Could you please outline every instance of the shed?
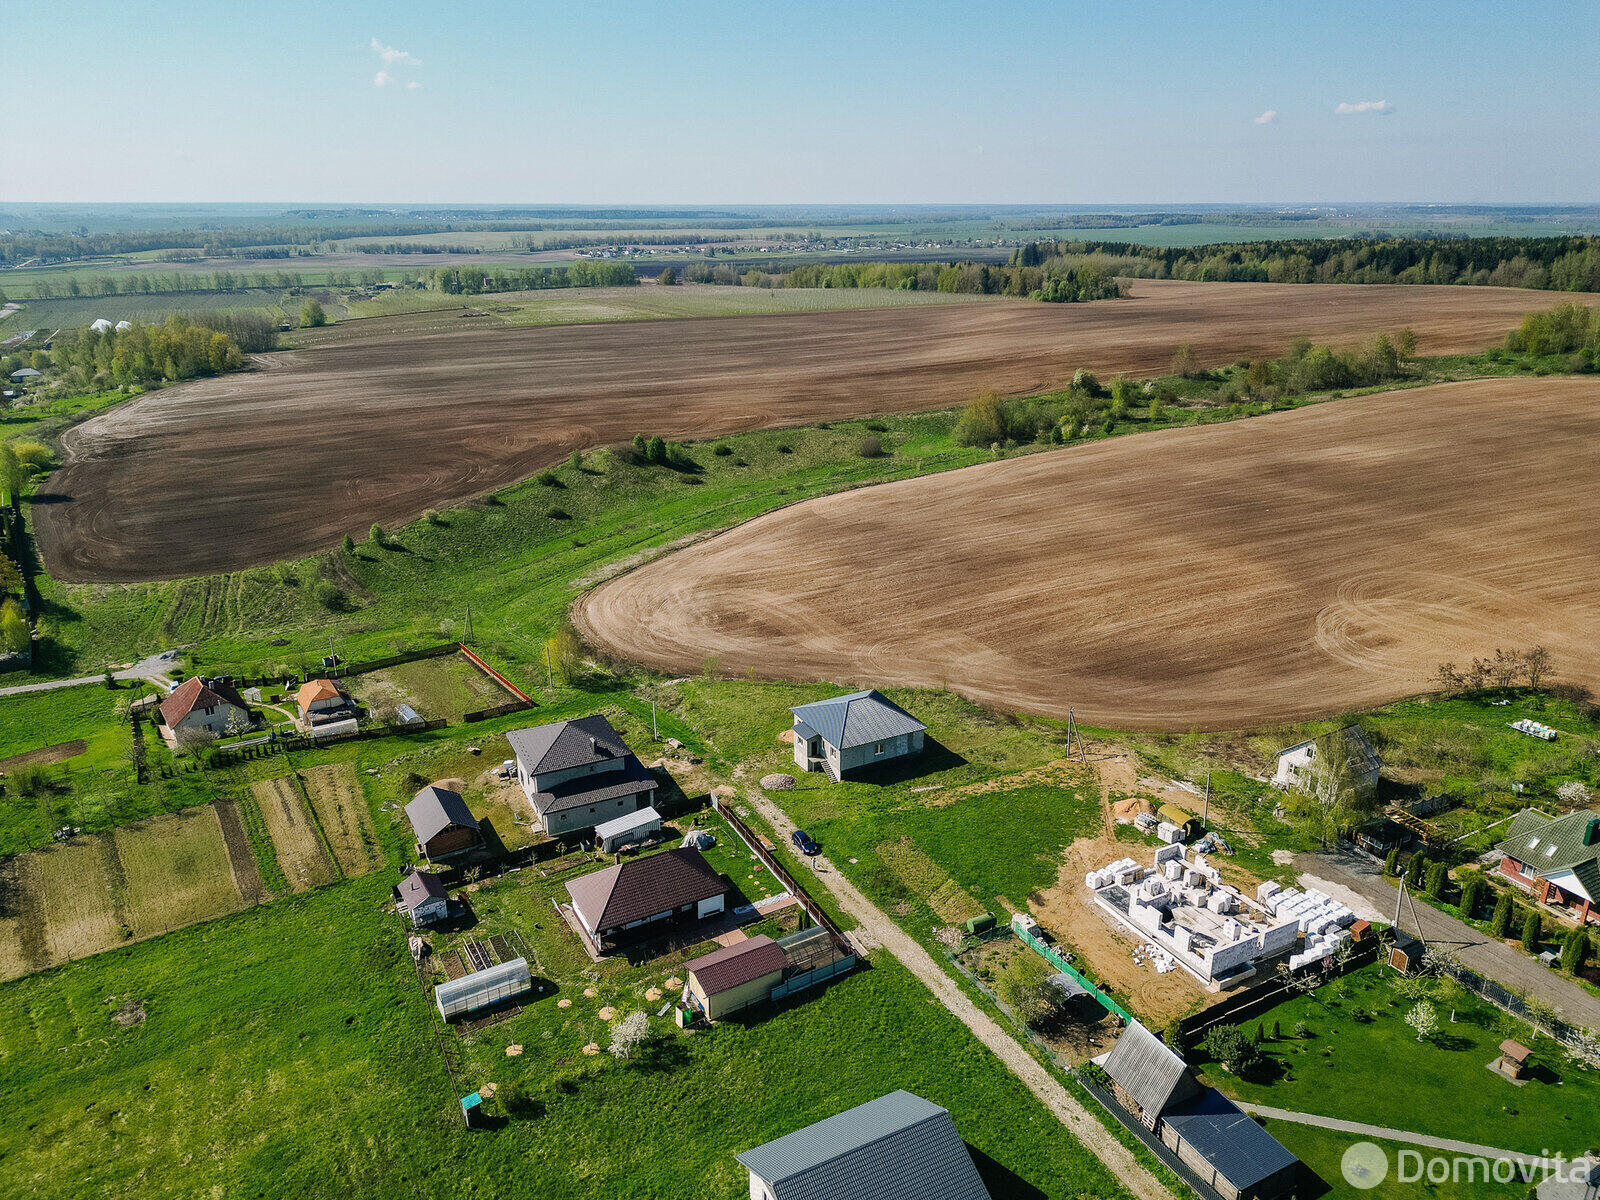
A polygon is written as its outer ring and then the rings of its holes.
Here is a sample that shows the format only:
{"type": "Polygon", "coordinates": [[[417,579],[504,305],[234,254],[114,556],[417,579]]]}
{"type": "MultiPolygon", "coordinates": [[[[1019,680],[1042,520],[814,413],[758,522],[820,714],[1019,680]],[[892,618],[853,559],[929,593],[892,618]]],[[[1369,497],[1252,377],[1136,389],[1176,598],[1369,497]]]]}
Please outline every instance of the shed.
{"type": "Polygon", "coordinates": [[[1390,950],[1389,961],[1392,967],[1404,974],[1409,974],[1420,966],[1425,950],[1424,944],[1417,938],[1407,933],[1396,931],[1394,943],[1390,950]]]}
{"type": "Polygon", "coordinates": [[[692,960],[685,964],[690,993],[708,1018],[714,1020],[769,999],[773,987],[781,982],[788,959],[782,947],[767,935],[759,935],[692,960]]]}
{"type": "Polygon", "coordinates": [[[435,990],[436,1004],[442,1018],[447,1020],[491,1007],[527,994],[532,989],[531,974],[527,960],[521,957],[472,973],[436,986],[435,990]]]}
{"type": "Polygon", "coordinates": [[[1221,1092],[1208,1087],[1198,1096],[1165,1112],[1161,1120],[1160,1139],[1178,1154],[1179,1159],[1227,1200],[1283,1195],[1295,1185],[1300,1160],[1221,1092]]]}
{"type": "Polygon", "coordinates": [[[448,915],[449,904],[447,891],[437,875],[420,871],[412,871],[395,887],[394,892],[399,910],[410,918],[414,926],[420,926],[440,920],[448,915]]]}
{"type": "Polygon", "coordinates": [[[1109,1054],[1104,1069],[1111,1080],[1117,1100],[1153,1131],[1164,1109],[1198,1094],[1201,1089],[1188,1071],[1184,1060],[1140,1022],[1134,1021],[1128,1025],[1109,1054]]]}
{"type": "Polygon", "coordinates": [[[622,847],[643,841],[662,827],[662,817],[652,805],[615,818],[595,827],[596,848],[608,853],[622,847]]]}
{"type": "Polygon", "coordinates": [[[435,784],[422,788],[406,807],[406,815],[413,828],[419,851],[431,860],[472,849],[482,843],[481,829],[459,792],[435,784]]]}
{"type": "Polygon", "coordinates": [[[469,1127],[473,1126],[476,1118],[481,1114],[482,1098],[481,1093],[475,1092],[461,1098],[460,1103],[465,1124],[469,1127]]]}
{"type": "Polygon", "coordinates": [[[1507,1039],[1499,1045],[1500,1053],[1494,1064],[1494,1068],[1511,1079],[1520,1079],[1525,1072],[1531,1052],[1528,1048],[1512,1039],[1507,1039]]]}

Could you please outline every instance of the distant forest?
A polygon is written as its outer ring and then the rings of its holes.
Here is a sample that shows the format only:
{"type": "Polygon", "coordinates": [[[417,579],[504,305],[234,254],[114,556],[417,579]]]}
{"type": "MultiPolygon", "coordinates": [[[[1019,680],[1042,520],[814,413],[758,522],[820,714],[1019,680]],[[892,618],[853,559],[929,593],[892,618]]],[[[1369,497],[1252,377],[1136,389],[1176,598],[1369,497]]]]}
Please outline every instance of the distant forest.
{"type": "Polygon", "coordinates": [[[1555,237],[1303,239],[1273,242],[1224,243],[1188,248],[1160,248],[1120,242],[1070,241],[1031,242],[1012,253],[1011,266],[1061,270],[1087,260],[1127,277],[1256,282],[1437,284],[1498,286],[1567,291],[1600,292],[1600,237],[1555,237]]]}

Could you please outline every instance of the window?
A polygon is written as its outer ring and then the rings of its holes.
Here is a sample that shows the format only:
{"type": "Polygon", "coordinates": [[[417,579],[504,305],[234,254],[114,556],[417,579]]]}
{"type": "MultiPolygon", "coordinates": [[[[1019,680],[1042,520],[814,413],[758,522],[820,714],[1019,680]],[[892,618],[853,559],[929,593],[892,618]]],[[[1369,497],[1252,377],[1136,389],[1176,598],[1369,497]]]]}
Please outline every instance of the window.
{"type": "Polygon", "coordinates": [[[1545,851],[1545,856],[1549,858],[1553,857],[1556,852],[1557,847],[1553,844],[1550,844],[1545,851]]]}
{"type": "Polygon", "coordinates": [[[1528,847],[1530,850],[1538,848],[1539,844],[1539,838],[1536,836],[1529,838],[1528,847]]]}
{"type": "Polygon", "coordinates": [[[874,748],[874,755],[881,755],[885,753],[886,745],[884,742],[876,742],[874,748]]]}

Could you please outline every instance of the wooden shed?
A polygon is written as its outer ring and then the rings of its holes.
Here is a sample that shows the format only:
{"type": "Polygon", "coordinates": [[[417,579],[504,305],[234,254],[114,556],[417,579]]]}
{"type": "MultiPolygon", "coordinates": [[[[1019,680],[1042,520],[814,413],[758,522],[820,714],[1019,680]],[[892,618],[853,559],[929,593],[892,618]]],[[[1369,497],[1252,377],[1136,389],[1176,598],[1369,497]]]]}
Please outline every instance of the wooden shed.
{"type": "Polygon", "coordinates": [[[1525,1074],[1531,1051],[1526,1047],[1512,1039],[1507,1039],[1500,1044],[1500,1054],[1493,1065],[1496,1070],[1514,1080],[1521,1079],[1525,1074]]]}
{"type": "Polygon", "coordinates": [[[716,1020],[726,1015],[768,1000],[774,987],[782,980],[787,961],[784,951],[773,939],[765,935],[758,935],[731,946],[722,948],[688,962],[686,966],[690,994],[708,1019],[716,1020]]]}
{"type": "Polygon", "coordinates": [[[1394,944],[1390,949],[1389,962],[1392,967],[1403,974],[1410,974],[1420,967],[1426,947],[1418,938],[1403,932],[1397,932],[1394,944]]]}

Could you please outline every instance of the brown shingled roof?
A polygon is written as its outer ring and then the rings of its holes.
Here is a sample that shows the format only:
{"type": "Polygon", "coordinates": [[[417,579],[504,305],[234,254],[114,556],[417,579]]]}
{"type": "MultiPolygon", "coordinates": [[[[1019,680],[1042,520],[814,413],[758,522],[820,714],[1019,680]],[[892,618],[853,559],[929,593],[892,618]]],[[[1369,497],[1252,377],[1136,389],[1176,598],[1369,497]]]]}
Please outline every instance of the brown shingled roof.
{"type": "Polygon", "coordinates": [[[697,850],[680,847],[619,863],[565,884],[574,904],[592,929],[599,933],[728,892],[728,886],[697,850]]]}
{"type": "Polygon", "coordinates": [[[242,709],[247,709],[247,705],[232,687],[206,680],[200,677],[195,677],[186,681],[173,691],[159,706],[163,720],[169,727],[175,725],[195,709],[230,704],[242,709]]]}
{"type": "Polygon", "coordinates": [[[724,947],[685,963],[686,970],[696,978],[707,996],[717,995],[769,974],[784,970],[787,961],[783,949],[767,935],[758,935],[728,947],[724,947]]]}

